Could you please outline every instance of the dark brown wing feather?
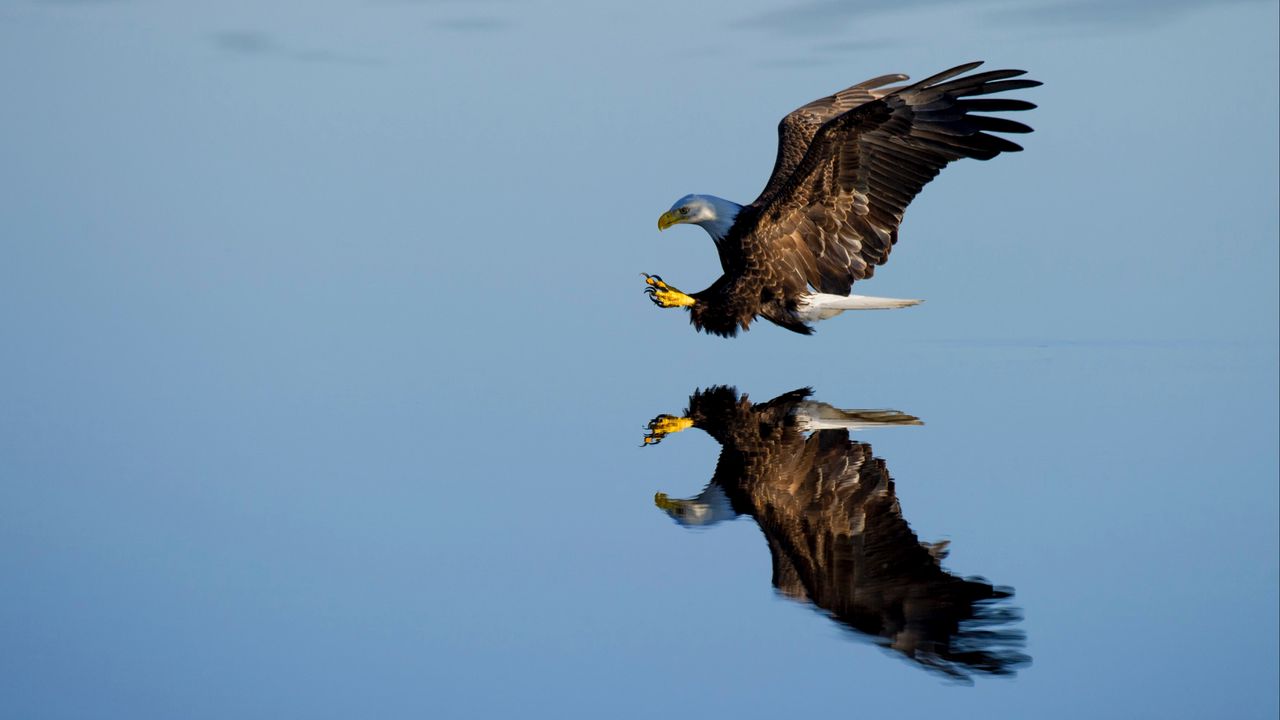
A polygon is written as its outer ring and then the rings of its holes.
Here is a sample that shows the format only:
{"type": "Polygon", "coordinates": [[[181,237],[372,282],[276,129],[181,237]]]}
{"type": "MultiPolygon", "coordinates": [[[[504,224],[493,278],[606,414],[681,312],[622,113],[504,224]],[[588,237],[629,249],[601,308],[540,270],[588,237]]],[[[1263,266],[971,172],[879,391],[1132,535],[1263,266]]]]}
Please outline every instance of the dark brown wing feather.
{"type": "Polygon", "coordinates": [[[801,162],[814,136],[824,123],[854,108],[877,99],[892,91],[884,86],[890,83],[908,80],[905,74],[889,74],[870,79],[828,96],[813,101],[791,112],[781,120],[778,127],[779,143],[774,169],[764,190],[753,204],[760,205],[766,204],[779,189],[784,186],[794,170],[801,162]]]}
{"type": "MultiPolygon", "coordinates": [[[[781,187],[767,191],[743,215],[751,221],[735,228],[730,239],[738,240],[745,267],[765,275],[760,282],[791,298],[800,295],[810,286],[822,292],[846,295],[855,281],[871,277],[875,267],[886,262],[907,205],[949,162],[963,158],[990,159],[1002,152],[1020,151],[1021,146],[991,133],[1026,133],[1032,128],[1010,120],[971,114],[975,112],[1027,110],[1035,105],[1019,100],[969,98],[1040,85],[1036,80],[1012,79],[1025,74],[1019,70],[997,70],[956,78],[979,64],[970,62],[859,105],[825,122],[815,133],[807,151],[781,187]]],[[[778,151],[780,168],[793,150],[789,148],[778,151]]]]}

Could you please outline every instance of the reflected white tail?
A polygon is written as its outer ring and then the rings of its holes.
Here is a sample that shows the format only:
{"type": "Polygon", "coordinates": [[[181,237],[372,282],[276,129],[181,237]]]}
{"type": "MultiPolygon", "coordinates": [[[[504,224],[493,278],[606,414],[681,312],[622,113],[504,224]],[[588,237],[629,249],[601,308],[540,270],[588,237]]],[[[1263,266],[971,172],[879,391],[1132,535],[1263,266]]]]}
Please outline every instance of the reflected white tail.
{"type": "Polygon", "coordinates": [[[919,304],[923,300],[911,299],[897,299],[855,295],[843,296],[821,293],[805,295],[798,309],[798,314],[804,321],[809,322],[831,318],[847,310],[895,309],[919,304]]]}
{"type": "Polygon", "coordinates": [[[860,430],[880,427],[910,425],[924,425],[919,418],[895,410],[859,409],[839,409],[825,403],[806,401],[797,405],[794,416],[800,429],[805,432],[814,430],[837,429],[860,430]]]}

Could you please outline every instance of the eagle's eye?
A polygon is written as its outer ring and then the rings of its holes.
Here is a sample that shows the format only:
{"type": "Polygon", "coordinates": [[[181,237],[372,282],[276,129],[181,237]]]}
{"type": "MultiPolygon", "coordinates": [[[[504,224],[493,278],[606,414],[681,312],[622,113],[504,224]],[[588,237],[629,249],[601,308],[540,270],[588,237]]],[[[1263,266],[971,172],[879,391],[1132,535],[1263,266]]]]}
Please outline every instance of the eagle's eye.
{"type": "Polygon", "coordinates": [[[682,207],[679,211],[681,215],[686,215],[688,212],[688,208],[686,207],[682,207]]]}

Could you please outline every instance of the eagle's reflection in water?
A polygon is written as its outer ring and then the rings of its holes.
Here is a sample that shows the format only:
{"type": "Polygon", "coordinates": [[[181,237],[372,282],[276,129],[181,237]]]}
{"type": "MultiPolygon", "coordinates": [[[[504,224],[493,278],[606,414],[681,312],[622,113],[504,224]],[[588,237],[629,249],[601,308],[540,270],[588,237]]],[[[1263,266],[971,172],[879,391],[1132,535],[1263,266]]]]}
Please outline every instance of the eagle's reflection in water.
{"type": "Polygon", "coordinates": [[[682,500],[658,493],[654,502],[683,526],[704,526],[742,515],[752,516],[765,536],[772,556],[774,586],[787,597],[819,607],[837,622],[922,665],[964,682],[973,674],[1010,675],[1031,659],[1021,651],[1025,634],[1010,626],[1021,618],[1017,610],[1000,601],[1012,596],[1012,589],[996,587],[981,579],[958,577],[941,568],[947,543],[921,543],[904,519],[885,461],[873,456],[871,445],[851,440],[848,431],[873,427],[922,424],[913,416],[886,410],[842,410],[810,400],[811,389],[800,389],[756,405],[728,386],[695,392],[683,417],[661,415],[650,422],[645,444],[655,444],[671,433],[691,427],[701,428],[723,446],[711,483],[696,497],[682,500]]]}

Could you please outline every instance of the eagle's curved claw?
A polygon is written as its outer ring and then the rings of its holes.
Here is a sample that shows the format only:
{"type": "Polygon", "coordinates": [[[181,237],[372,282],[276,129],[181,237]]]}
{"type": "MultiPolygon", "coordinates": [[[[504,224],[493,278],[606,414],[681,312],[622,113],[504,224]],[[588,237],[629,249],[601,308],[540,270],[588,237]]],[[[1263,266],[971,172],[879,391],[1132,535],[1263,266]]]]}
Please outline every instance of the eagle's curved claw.
{"type": "Polygon", "coordinates": [[[663,308],[692,306],[695,301],[692,297],[665,283],[659,276],[642,273],[645,278],[646,285],[644,291],[655,305],[663,308]]]}

